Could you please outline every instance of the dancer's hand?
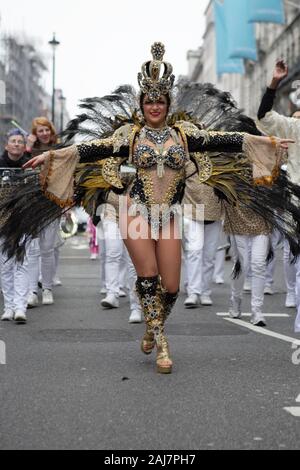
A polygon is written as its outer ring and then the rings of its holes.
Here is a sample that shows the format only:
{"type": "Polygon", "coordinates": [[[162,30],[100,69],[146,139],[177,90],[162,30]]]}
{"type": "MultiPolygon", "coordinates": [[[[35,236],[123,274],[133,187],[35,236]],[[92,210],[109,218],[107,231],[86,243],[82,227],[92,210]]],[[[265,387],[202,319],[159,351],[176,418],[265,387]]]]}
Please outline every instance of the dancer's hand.
{"type": "Polygon", "coordinates": [[[276,63],[270,88],[275,89],[277,88],[279,84],[283,79],[287,77],[288,73],[288,67],[284,60],[278,60],[276,63]]]}
{"type": "Polygon", "coordinates": [[[295,143],[295,140],[289,139],[282,139],[277,137],[271,136],[266,138],[269,140],[269,144],[275,148],[279,149],[288,150],[290,142],[291,143],[295,143]]]}
{"type": "Polygon", "coordinates": [[[35,157],[29,160],[29,161],[24,164],[22,168],[25,169],[30,168],[34,169],[39,166],[40,166],[45,162],[45,158],[46,158],[45,154],[41,154],[41,155],[35,157]]]}

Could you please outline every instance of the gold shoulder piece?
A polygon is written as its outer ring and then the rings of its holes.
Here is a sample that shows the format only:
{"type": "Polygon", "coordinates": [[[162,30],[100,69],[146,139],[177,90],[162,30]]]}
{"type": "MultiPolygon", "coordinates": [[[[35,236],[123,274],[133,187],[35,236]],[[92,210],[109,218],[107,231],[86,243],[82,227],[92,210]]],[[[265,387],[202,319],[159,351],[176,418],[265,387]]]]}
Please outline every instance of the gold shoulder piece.
{"type": "Polygon", "coordinates": [[[206,182],[212,175],[213,171],[213,166],[212,162],[207,153],[200,153],[199,152],[191,154],[197,166],[198,172],[199,182],[202,183],[206,182]]]}
{"type": "Polygon", "coordinates": [[[113,186],[120,189],[123,189],[123,187],[119,173],[119,169],[121,165],[126,159],[124,158],[110,157],[112,158],[106,158],[102,168],[102,176],[104,180],[104,181],[113,186]]]}
{"type": "Polygon", "coordinates": [[[178,129],[182,135],[186,136],[190,136],[196,138],[196,139],[202,137],[206,140],[205,141],[209,139],[209,134],[207,131],[199,129],[196,125],[191,122],[182,120],[183,121],[177,121],[174,125],[174,127],[178,129]]]}
{"type": "Polygon", "coordinates": [[[134,124],[124,124],[126,125],[122,126],[114,132],[113,137],[113,149],[114,153],[118,152],[122,146],[127,146],[131,147],[134,136],[138,129],[138,126],[134,124]]]}

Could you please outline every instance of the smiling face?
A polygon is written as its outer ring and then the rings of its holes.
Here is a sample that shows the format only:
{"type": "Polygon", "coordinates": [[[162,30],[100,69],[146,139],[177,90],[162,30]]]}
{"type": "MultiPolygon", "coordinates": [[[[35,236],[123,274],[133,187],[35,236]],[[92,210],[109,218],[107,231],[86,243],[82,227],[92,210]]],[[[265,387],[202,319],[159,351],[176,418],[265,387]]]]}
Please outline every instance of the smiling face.
{"type": "Polygon", "coordinates": [[[145,95],[142,102],[143,108],[143,112],[145,120],[147,125],[154,128],[160,128],[164,126],[166,122],[166,118],[168,111],[169,105],[167,97],[163,95],[156,101],[151,101],[147,95],[145,95]]]}
{"type": "Polygon", "coordinates": [[[14,135],[10,137],[9,136],[5,149],[6,149],[8,153],[10,158],[15,161],[19,160],[23,155],[25,151],[25,138],[20,135],[14,135]]]}
{"type": "Polygon", "coordinates": [[[50,143],[52,135],[51,133],[51,129],[49,127],[41,125],[38,125],[36,131],[36,135],[39,142],[43,144],[47,145],[50,143]]]}

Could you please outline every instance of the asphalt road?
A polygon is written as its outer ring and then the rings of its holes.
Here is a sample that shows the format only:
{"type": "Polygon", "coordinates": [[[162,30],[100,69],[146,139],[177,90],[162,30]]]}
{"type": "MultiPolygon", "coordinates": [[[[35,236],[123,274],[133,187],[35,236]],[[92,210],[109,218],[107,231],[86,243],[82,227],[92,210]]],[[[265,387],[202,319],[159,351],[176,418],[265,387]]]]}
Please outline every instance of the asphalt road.
{"type": "MultiPolygon", "coordinates": [[[[273,449],[298,449],[300,440],[300,347],[292,344],[300,335],[293,334],[294,310],[284,308],[284,285],[280,258],[276,269],[275,295],[266,297],[265,312],[284,316],[269,316],[267,328],[251,328],[248,317],[233,322],[221,314],[227,310],[229,295],[229,277],[225,285],[214,287],[214,306],[187,310],[183,308],[184,296],[180,296],[166,329],[170,343],[174,367],[173,374],[164,376],[156,373],[154,356],[143,356],[139,344],[145,326],[128,324],[129,310],[127,299],[121,299],[121,308],[112,310],[103,310],[100,306],[98,262],[88,260],[87,239],[75,237],[63,247],[60,271],[63,286],[55,288],[55,306],[42,306],[28,312],[28,325],[20,326],[10,323],[0,323],[0,349],[6,346],[6,365],[0,365],[0,449],[90,449],[121,450],[273,449]]],[[[245,295],[244,311],[249,313],[249,295],[245,295]]],[[[230,263],[226,263],[226,270],[229,275],[230,263]]]]}

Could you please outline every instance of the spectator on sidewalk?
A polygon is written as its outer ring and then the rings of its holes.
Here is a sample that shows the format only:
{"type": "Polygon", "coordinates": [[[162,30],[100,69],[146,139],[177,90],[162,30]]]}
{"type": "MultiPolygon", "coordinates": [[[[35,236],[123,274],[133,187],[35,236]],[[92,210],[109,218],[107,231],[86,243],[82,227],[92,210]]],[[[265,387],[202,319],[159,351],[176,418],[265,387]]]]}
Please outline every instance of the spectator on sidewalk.
{"type": "MultiPolygon", "coordinates": [[[[1,317],[1,321],[6,321],[15,320],[16,323],[26,323],[27,300],[29,289],[29,279],[27,253],[25,256],[23,262],[17,262],[15,258],[8,259],[7,255],[1,250],[1,281],[4,300],[4,311],[1,317]]],[[[13,129],[8,134],[4,153],[0,158],[0,169],[10,169],[12,171],[2,172],[2,183],[0,191],[1,199],[5,198],[7,194],[13,192],[14,188],[13,186],[15,177],[14,171],[21,169],[23,164],[30,159],[31,155],[25,152],[25,137],[23,133],[17,129],[13,129]]],[[[0,215],[0,225],[6,215],[3,211],[0,215]]]]}

